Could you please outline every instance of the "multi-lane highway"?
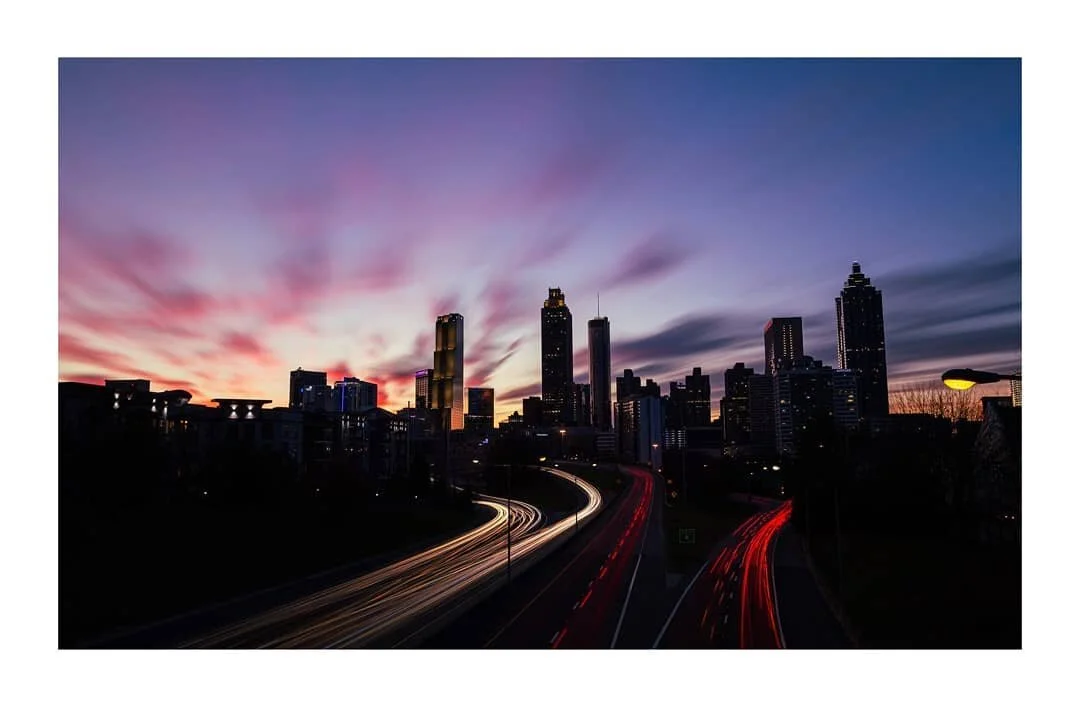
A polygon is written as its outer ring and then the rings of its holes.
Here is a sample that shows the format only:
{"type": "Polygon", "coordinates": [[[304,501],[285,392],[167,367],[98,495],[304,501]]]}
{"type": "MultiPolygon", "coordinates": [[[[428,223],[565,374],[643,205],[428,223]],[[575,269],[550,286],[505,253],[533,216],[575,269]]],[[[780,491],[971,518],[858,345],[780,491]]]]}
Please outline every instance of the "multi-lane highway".
{"type": "Polygon", "coordinates": [[[432,648],[610,648],[619,633],[638,620],[632,605],[642,585],[641,577],[646,571],[641,559],[647,541],[656,531],[652,524],[658,521],[653,509],[660,498],[655,492],[655,477],[647,470],[635,467],[621,467],[629,482],[623,491],[590,526],[577,535],[563,548],[515,580],[506,588],[465,615],[423,645],[432,648]]]}
{"type": "Polygon", "coordinates": [[[734,648],[783,648],[786,643],[779,612],[774,576],[773,555],[778,534],[790,518],[792,504],[788,501],[754,514],[723,541],[713,556],[690,582],[654,643],[654,647],[691,648],[723,647],[734,648]]]}
{"type": "MultiPolygon", "coordinates": [[[[187,643],[183,647],[275,648],[358,647],[374,645],[405,646],[440,615],[451,603],[492,582],[502,582],[507,573],[508,539],[511,568],[523,565],[576,525],[574,515],[544,526],[542,512],[531,504],[481,495],[476,502],[494,512],[490,521],[453,539],[375,571],[234,624],[187,643]]],[[[594,486],[559,469],[545,470],[576,485],[584,495],[584,502],[576,522],[586,521],[601,508],[601,495],[594,486]]]]}

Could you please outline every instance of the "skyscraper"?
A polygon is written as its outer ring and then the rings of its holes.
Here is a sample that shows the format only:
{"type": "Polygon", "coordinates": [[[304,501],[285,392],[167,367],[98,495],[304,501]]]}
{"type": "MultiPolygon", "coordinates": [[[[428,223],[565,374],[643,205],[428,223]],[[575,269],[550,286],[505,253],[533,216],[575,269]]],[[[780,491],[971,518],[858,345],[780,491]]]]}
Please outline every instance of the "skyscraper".
{"type": "Polygon", "coordinates": [[[685,377],[686,403],[686,426],[708,426],[711,422],[711,383],[709,375],[701,373],[701,367],[694,367],[691,375],[685,377]]]}
{"type": "Polygon", "coordinates": [[[432,400],[431,392],[434,375],[434,369],[424,369],[415,373],[415,394],[414,405],[417,410],[426,410],[431,408],[432,400]]]}
{"type": "Polygon", "coordinates": [[[464,426],[463,328],[463,316],[457,312],[438,316],[436,323],[436,337],[432,385],[432,409],[439,409],[444,416],[448,416],[450,430],[462,430],[464,426]]]}
{"type": "Polygon", "coordinates": [[[860,417],[888,415],[888,395],[882,294],[861,271],[860,263],[855,262],[840,296],[835,299],[837,320],[837,346],[838,368],[851,370],[855,374],[860,417]]]}
{"type": "Polygon", "coordinates": [[[764,334],[765,356],[765,374],[772,376],[781,368],[804,356],[802,317],[771,318],[765,325],[764,334]]]}
{"type": "Polygon", "coordinates": [[[824,442],[832,434],[836,404],[834,386],[834,370],[817,360],[803,356],[784,366],[773,378],[776,403],[776,450],[782,454],[796,456],[807,447],[824,442]]]}
{"type": "Polygon", "coordinates": [[[313,371],[306,371],[301,368],[290,372],[290,382],[289,407],[295,409],[303,408],[303,395],[304,389],[310,386],[325,386],[327,383],[327,376],[326,372],[313,371]]]}
{"type": "Polygon", "coordinates": [[[470,387],[467,392],[468,402],[468,413],[466,417],[466,426],[471,429],[486,431],[494,428],[494,390],[490,388],[478,388],[470,387]]]}
{"type": "Polygon", "coordinates": [[[743,362],[737,362],[734,367],[725,371],[725,395],[722,403],[724,435],[726,443],[737,449],[749,444],[751,435],[750,408],[750,379],[754,374],[753,368],[747,368],[743,362]]]}
{"type": "Polygon", "coordinates": [[[572,384],[573,380],[572,316],[560,288],[549,288],[548,298],[541,309],[541,384],[544,409],[544,423],[550,425],[573,423],[572,384]]]}
{"type": "Polygon", "coordinates": [[[611,375],[610,326],[607,317],[598,317],[588,321],[590,391],[592,398],[591,420],[594,427],[602,432],[612,430],[611,375]]]}
{"type": "MultiPolygon", "coordinates": [[[[1012,406],[1018,408],[1022,406],[1022,381],[1018,378],[1016,379],[1010,380],[1010,395],[1012,402],[1012,406]]],[[[1014,375],[1020,376],[1022,372],[1018,369],[1014,371],[1014,375]]]]}

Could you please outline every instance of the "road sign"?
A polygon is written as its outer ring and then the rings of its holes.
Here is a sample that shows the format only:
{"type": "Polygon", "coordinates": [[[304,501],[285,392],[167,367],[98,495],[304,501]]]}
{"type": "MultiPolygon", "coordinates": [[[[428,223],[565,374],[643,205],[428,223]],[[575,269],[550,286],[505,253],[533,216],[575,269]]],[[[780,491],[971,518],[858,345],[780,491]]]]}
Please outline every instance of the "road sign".
{"type": "Polygon", "coordinates": [[[696,540],[696,529],[692,528],[680,528],[678,531],[678,538],[679,544],[695,544],[696,540]]]}

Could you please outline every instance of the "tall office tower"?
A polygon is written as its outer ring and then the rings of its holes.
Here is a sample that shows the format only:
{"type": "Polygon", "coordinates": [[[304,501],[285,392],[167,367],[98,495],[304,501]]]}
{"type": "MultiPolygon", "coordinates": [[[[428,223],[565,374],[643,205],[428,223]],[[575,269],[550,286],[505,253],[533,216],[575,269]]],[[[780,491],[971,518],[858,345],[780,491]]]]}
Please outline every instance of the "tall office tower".
{"type": "Polygon", "coordinates": [[[650,464],[652,468],[659,468],[663,438],[661,404],[659,396],[650,393],[640,392],[620,400],[615,404],[618,411],[618,448],[620,456],[625,460],[642,464],[650,464]]]}
{"type": "Polygon", "coordinates": [[[642,390],[640,377],[633,375],[632,369],[624,369],[623,375],[615,378],[616,399],[617,403],[628,398],[633,395],[639,394],[642,390]]]}
{"type": "Polygon", "coordinates": [[[748,380],[750,430],[750,446],[753,454],[757,455],[774,454],[776,450],[775,397],[773,382],[773,377],[765,374],[751,374],[748,380]]]}
{"type": "Polygon", "coordinates": [[[303,408],[303,393],[304,389],[310,386],[327,386],[327,376],[326,372],[313,371],[306,371],[301,368],[290,372],[290,383],[289,408],[298,409],[303,408]]]}
{"type": "Polygon", "coordinates": [[[494,426],[494,390],[490,388],[476,388],[470,387],[467,392],[468,402],[468,413],[466,417],[466,426],[471,429],[482,431],[492,430],[494,426]]]}
{"type": "Polygon", "coordinates": [[[431,408],[432,398],[431,394],[434,375],[434,369],[424,369],[415,373],[415,396],[414,405],[416,410],[426,410],[431,408]]]}
{"type": "Polygon", "coordinates": [[[859,263],[855,262],[840,296],[836,298],[838,368],[852,370],[856,378],[860,418],[887,416],[889,407],[882,294],[861,271],[859,263]]]}
{"type": "Polygon", "coordinates": [[[541,397],[531,396],[522,400],[522,414],[524,427],[535,428],[543,426],[543,403],[541,397]]]}
{"type": "Polygon", "coordinates": [[[464,426],[463,321],[462,314],[451,313],[437,317],[432,386],[432,409],[440,410],[445,419],[449,418],[449,430],[462,430],[464,426]]]}
{"type": "Polygon", "coordinates": [[[303,388],[301,392],[301,408],[307,412],[332,412],[337,406],[334,397],[334,390],[331,386],[325,385],[308,385],[303,388]]]}
{"type": "MultiPolygon", "coordinates": [[[[1022,399],[1022,393],[1021,380],[1017,379],[1010,381],[1010,395],[1013,407],[1021,407],[1022,399]]],[[[1018,369],[1014,371],[1014,375],[1020,376],[1022,372],[1018,369]]]]}
{"type": "Polygon", "coordinates": [[[838,369],[833,371],[834,411],[834,420],[837,427],[851,430],[857,428],[859,423],[857,389],[857,384],[854,372],[846,369],[838,369]]]}
{"type": "Polygon", "coordinates": [[[772,318],[766,324],[764,330],[765,360],[765,374],[772,376],[785,365],[789,365],[795,360],[800,358],[804,355],[802,317],[787,317],[785,318],[772,318]]]}
{"type": "Polygon", "coordinates": [[[665,412],[665,428],[672,430],[683,430],[687,425],[688,413],[686,388],[684,383],[673,381],[669,383],[668,403],[665,412]]]}
{"type": "Polygon", "coordinates": [[[711,385],[710,376],[701,374],[701,367],[694,367],[691,375],[685,377],[687,426],[708,426],[711,422],[711,385]]]}
{"type": "Polygon", "coordinates": [[[725,442],[730,446],[739,447],[749,445],[751,432],[750,411],[750,379],[754,374],[753,368],[747,368],[743,362],[737,362],[734,367],[726,370],[724,375],[725,385],[725,396],[723,400],[723,422],[725,442]]]}
{"type": "Polygon", "coordinates": [[[782,454],[797,455],[811,444],[823,443],[833,434],[835,401],[834,390],[834,370],[821,362],[805,356],[786,365],[773,377],[776,402],[776,421],[777,451],[782,454]]]}
{"type": "Polygon", "coordinates": [[[354,377],[346,377],[334,385],[334,411],[341,412],[358,413],[374,409],[377,405],[377,385],[370,382],[362,381],[354,377]]]}
{"type": "Polygon", "coordinates": [[[544,422],[549,425],[566,424],[573,421],[572,408],[573,363],[572,316],[560,288],[549,288],[548,297],[541,309],[541,395],[544,406],[544,422]]]}
{"type": "Polygon", "coordinates": [[[612,430],[611,373],[610,327],[607,317],[598,317],[588,321],[590,390],[592,397],[591,414],[592,426],[601,431],[608,431],[612,430]]]}

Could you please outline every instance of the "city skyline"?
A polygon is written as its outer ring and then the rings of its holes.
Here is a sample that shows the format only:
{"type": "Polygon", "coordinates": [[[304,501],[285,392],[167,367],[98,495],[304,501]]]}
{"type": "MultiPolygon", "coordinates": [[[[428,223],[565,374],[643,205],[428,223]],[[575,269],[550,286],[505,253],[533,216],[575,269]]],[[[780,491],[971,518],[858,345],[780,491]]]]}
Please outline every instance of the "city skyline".
{"type": "Polygon", "coordinates": [[[587,323],[596,301],[611,324],[611,366],[668,384],[698,367],[711,376],[713,416],[724,393],[722,373],[740,361],[762,371],[761,327],[772,317],[802,317],[806,354],[836,367],[835,297],[856,260],[883,293],[890,385],[932,380],[954,365],[1005,371],[1020,368],[1019,62],[1014,60],[358,61],[230,61],[62,60],[60,64],[60,380],[148,377],[158,386],[189,389],[197,399],[250,397],[289,404],[288,370],[325,370],[331,383],[350,375],[379,385],[379,406],[398,410],[414,397],[415,371],[431,367],[433,318],[453,310],[465,318],[465,387],[494,387],[499,421],[541,388],[538,304],[547,288],[561,287],[575,321],[574,382],[588,382],[587,323]]]}

